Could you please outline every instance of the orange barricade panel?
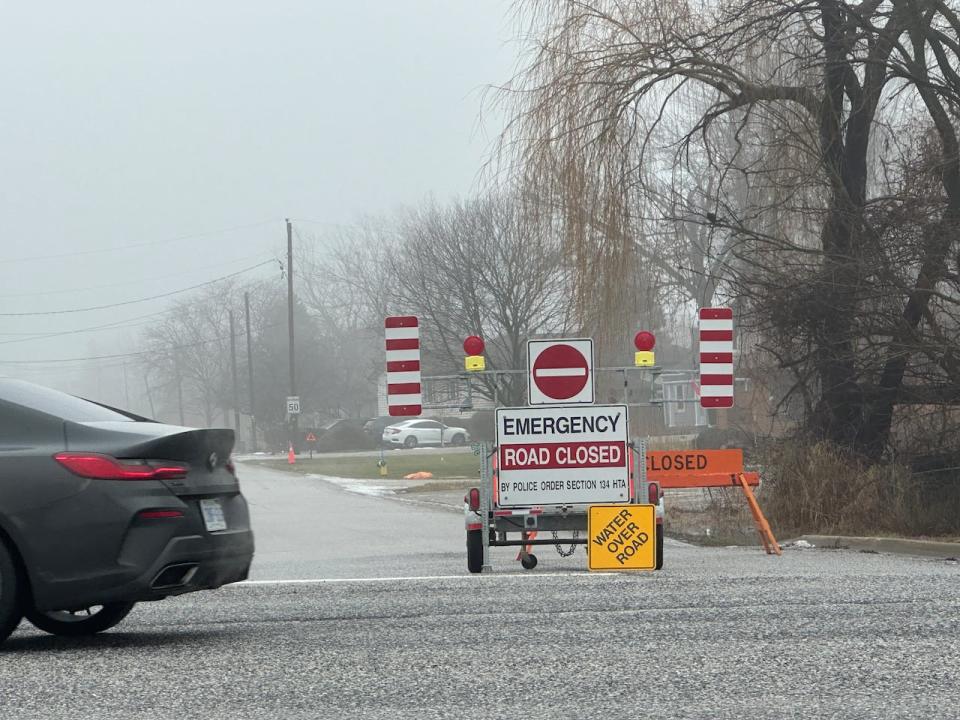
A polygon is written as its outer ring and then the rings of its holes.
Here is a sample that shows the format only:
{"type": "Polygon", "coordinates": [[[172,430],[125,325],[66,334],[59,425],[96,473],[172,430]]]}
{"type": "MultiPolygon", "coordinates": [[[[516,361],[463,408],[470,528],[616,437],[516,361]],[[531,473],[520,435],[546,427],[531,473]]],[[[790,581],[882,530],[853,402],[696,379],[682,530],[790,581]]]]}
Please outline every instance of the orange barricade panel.
{"type": "Polygon", "coordinates": [[[665,477],[687,477],[694,475],[738,474],[743,471],[743,453],[741,449],[726,449],[722,450],[680,450],[660,451],[648,450],[646,454],[647,472],[647,480],[657,481],[665,477]]]}

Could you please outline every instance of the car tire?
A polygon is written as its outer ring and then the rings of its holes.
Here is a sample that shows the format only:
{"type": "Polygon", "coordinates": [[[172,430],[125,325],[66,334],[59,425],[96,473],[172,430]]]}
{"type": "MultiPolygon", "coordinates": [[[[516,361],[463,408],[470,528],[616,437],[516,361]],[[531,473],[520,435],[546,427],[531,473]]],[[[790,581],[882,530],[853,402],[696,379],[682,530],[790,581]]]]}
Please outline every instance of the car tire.
{"type": "Polygon", "coordinates": [[[655,569],[660,570],[663,565],[663,545],[664,543],[663,524],[656,524],[655,539],[656,545],[655,549],[656,559],[655,569]]]}
{"type": "Polygon", "coordinates": [[[467,566],[470,573],[477,574],[482,572],[483,552],[481,530],[468,530],[466,539],[467,553],[467,566]]]}
{"type": "Polygon", "coordinates": [[[464,445],[466,441],[465,436],[461,433],[457,433],[459,434],[454,435],[451,440],[451,444],[458,447],[464,445]]]}
{"type": "Polygon", "coordinates": [[[405,448],[409,449],[413,449],[417,447],[418,441],[416,437],[411,435],[406,438],[403,443],[405,448]]]}
{"type": "Polygon", "coordinates": [[[22,620],[22,584],[11,554],[1,539],[0,541],[0,642],[4,641],[13,631],[22,620]]]}
{"type": "Polygon", "coordinates": [[[78,612],[60,611],[47,612],[34,610],[27,610],[26,615],[27,619],[37,628],[53,635],[74,637],[92,635],[114,627],[126,617],[136,604],[132,602],[116,602],[103,604],[98,611],[88,615],[83,615],[78,612]]]}

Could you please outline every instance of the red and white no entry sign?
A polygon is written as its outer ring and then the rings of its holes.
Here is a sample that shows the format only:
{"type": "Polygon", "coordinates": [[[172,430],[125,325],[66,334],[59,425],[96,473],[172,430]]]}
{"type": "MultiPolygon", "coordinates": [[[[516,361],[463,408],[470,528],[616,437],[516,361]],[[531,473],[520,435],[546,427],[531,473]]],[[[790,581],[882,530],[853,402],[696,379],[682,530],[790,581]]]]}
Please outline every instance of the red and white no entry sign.
{"type": "Polygon", "coordinates": [[[593,355],[593,344],[591,339],[533,340],[528,342],[528,397],[530,405],[573,404],[589,404],[594,402],[593,355]]]}

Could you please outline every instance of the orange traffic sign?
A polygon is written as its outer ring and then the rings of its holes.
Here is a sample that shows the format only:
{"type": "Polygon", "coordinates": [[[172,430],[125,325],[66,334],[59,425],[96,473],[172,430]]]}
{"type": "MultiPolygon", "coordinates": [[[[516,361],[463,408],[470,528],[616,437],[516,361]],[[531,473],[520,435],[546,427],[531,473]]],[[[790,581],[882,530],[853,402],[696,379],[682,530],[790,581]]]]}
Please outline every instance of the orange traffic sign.
{"type": "Polygon", "coordinates": [[[655,546],[656,542],[655,505],[591,505],[588,510],[588,537],[587,550],[589,570],[656,570],[655,546]]]}
{"type": "Polygon", "coordinates": [[[647,479],[653,481],[680,476],[701,475],[734,474],[743,472],[743,453],[741,449],[727,449],[723,450],[676,450],[662,451],[646,450],[647,479]]]}

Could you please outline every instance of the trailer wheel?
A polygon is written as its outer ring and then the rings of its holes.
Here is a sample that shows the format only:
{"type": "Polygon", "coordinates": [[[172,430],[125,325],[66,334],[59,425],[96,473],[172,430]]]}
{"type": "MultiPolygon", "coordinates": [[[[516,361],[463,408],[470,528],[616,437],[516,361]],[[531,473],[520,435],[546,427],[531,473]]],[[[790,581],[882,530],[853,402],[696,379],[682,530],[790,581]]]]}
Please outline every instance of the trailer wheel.
{"type": "Polygon", "coordinates": [[[656,562],[655,569],[658,570],[662,569],[663,563],[663,545],[664,541],[663,528],[663,524],[657,524],[656,527],[655,537],[656,545],[655,549],[656,557],[656,562]]]}
{"type": "Polygon", "coordinates": [[[529,570],[533,569],[537,566],[538,562],[537,556],[531,553],[521,555],[521,564],[523,568],[529,570]]]}
{"type": "Polygon", "coordinates": [[[476,574],[482,572],[483,554],[482,539],[481,530],[468,530],[466,539],[467,555],[467,566],[470,573],[476,574]]]}

